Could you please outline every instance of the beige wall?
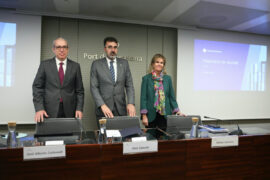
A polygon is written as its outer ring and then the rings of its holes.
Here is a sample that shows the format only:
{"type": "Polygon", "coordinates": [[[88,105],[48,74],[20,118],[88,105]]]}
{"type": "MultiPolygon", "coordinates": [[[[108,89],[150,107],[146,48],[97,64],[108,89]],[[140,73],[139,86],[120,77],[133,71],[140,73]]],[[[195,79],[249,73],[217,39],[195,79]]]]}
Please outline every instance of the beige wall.
{"type": "Polygon", "coordinates": [[[118,56],[129,56],[128,60],[133,78],[133,81],[135,89],[135,99],[137,114],[139,116],[140,100],[140,93],[141,79],[146,73],[150,60],[155,53],[163,53],[167,59],[167,63],[166,65],[168,74],[172,76],[173,83],[176,88],[176,76],[177,54],[177,29],[165,28],[142,25],[138,25],[130,24],[99,21],[83,20],[62,18],[48,17],[44,17],[42,21],[42,29],[41,60],[45,60],[54,56],[51,50],[53,40],[59,36],[65,38],[68,42],[70,47],[69,58],[81,64],[81,67],[85,92],[85,100],[83,124],[86,130],[96,129],[96,123],[94,109],[94,103],[90,93],[90,70],[91,64],[95,58],[103,54],[103,39],[107,36],[113,36],[117,38],[120,43],[118,56]],[[136,62],[131,58],[137,58],[136,62]],[[86,52],[87,57],[84,56],[86,52]]]}

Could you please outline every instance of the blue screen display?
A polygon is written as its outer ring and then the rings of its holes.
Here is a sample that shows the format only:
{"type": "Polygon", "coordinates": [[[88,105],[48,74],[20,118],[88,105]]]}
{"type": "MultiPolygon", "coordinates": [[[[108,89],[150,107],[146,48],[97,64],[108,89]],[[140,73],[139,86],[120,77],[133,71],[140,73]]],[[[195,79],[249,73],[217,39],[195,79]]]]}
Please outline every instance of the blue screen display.
{"type": "Polygon", "coordinates": [[[201,91],[209,90],[228,91],[266,91],[266,80],[267,46],[263,45],[247,44],[217,41],[201,40],[194,40],[194,90],[201,91]]]}
{"type": "Polygon", "coordinates": [[[0,87],[9,87],[13,86],[15,80],[13,75],[14,71],[14,65],[16,49],[16,24],[14,23],[10,23],[0,22],[0,87]]]}

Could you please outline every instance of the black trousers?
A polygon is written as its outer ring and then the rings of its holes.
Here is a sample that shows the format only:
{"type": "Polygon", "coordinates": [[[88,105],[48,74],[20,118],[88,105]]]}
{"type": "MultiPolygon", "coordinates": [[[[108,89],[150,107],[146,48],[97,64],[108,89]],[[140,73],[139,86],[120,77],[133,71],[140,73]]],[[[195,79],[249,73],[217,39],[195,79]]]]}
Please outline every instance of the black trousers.
{"type": "Polygon", "coordinates": [[[160,115],[157,111],[156,115],[156,119],[155,117],[154,121],[150,122],[147,127],[148,128],[155,128],[157,127],[161,129],[166,129],[167,125],[167,121],[165,117],[162,115],[160,115]]]}
{"type": "MultiPolygon", "coordinates": [[[[155,117],[154,121],[150,122],[146,128],[159,128],[164,131],[166,131],[167,123],[167,122],[166,118],[162,115],[160,115],[157,111],[156,115],[156,119],[155,117]]],[[[158,130],[154,131],[156,132],[150,133],[157,139],[163,139],[161,138],[165,135],[164,134],[162,131],[158,130]]]]}
{"type": "Polygon", "coordinates": [[[57,118],[65,118],[66,117],[64,112],[63,103],[64,102],[60,102],[59,104],[59,108],[57,118]]]}

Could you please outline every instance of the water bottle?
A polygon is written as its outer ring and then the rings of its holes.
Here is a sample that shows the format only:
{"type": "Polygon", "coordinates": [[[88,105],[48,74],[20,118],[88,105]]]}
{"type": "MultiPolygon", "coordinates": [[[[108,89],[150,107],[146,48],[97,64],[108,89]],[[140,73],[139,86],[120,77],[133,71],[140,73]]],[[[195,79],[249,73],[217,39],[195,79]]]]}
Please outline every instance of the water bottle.
{"type": "Polygon", "coordinates": [[[8,132],[7,143],[7,147],[12,148],[18,147],[17,146],[16,131],[16,122],[8,122],[8,132]]]}
{"type": "Polygon", "coordinates": [[[198,117],[192,117],[192,127],[190,133],[190,138],[197,138],[198,136],[198,121],[199,121],[198,117]]]}
{"type": "Polygon", "coordinates": [[[100,119],[99,122],[100,128],[98,138],[98,143],[107,143],[106,130],[106,121],[108,120],[104,119],[100,119]]]}

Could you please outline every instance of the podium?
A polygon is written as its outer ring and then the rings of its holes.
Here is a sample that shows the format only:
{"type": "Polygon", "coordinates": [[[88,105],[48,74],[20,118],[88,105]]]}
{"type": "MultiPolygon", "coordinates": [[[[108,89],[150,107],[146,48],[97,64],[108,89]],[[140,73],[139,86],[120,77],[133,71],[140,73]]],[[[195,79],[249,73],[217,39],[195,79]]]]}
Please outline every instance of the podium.
{"type": "Polygon", "coordinates": [[[195,179],[270,179],[270,135],[258,135],[254,136],[239,136],[239,146],[235,147],[217,148],[211,148],[211,138],[195,139],[171,140],[159,140],[158,145],[158,152],[139,154],[123,155],[123,147],[122,143],[112,144],[86,144],[66,145],[66,158],[28,161],[23,161],[23,148],[7,149],[8,148],[0,149],[0,179],[60,179],[135,179],[195,179]]]}

